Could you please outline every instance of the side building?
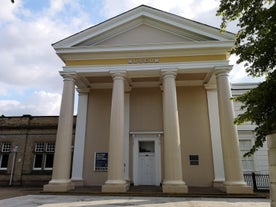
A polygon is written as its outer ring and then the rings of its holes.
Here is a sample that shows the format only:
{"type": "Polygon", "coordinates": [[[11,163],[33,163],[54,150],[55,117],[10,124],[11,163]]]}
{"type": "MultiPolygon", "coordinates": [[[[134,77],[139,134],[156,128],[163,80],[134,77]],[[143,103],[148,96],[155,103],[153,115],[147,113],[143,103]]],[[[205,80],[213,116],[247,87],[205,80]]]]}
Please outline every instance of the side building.
{"type": "MultiPolygon", "coordinates": [[[[267,145],[268,144],[264,143],[264,146],[256,152],[255,152],[253,156],[249,157],[243,157],[244,154],[249,151],[254,144],[255,140],[254,130],[256,126],[248,122],[241,125],[237,126],[238,132],[239,142],[241,154],[241,158],[243,171],[245,173],[250,173],[254,172],[260,174],[268,174],[269,168],[268,160],[268,156],[267,151],[268,153],[267,145]]],[[[257,87],[257,83],[234,83],[236,84],[232,84],[232,95],[233,97],[238,96],[243,94],[249,90],[255,87],[257,87]]],[[[235,102],[234,103],[234,108],[235,114],[236,116],[244,111],[241,110],[241,103],[235,102]]]]}
{"type": "Polygon", "coordinates": [[[4,186],[11,185],[41,185],[46,183],[50,180],[52,173],[54,154],[58,122],[58,116],[33,116],[29,115],[6,117],[2,115],[0,119],[0,185],[4,186]]]}

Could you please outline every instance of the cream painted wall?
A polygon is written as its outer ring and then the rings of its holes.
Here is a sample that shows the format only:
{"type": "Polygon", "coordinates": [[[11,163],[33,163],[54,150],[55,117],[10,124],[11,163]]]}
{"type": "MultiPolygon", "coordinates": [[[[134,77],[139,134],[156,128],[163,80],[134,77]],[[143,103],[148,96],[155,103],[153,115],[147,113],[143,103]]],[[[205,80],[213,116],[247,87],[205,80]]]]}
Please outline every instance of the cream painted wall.
{"type": "Polygon", "coordinates": [[[178,36],[174,34],[167,32],[145,25],[140,26],[133,29],[120,34],[120,35],[113,37],[102,42],[97,45],[135,45],[148,44],[152,44],[174,42],[192,41],[190,39],[183,37],[178,36]]]}
{"type": "Polygon", "coordinates": [[[214,178],[213,166],[212,153],[211,142],[208,117],[207,98],[205,89],[199,86],[197,87],[177,87],[178,105],[180,128],[182,158],[183,174],[184,180],[188,186],[212,186],[212,182],[214,178]],[[199,155],[199,165],[190,166],[189,159],[189,155],[199,155]]]}
{"type": "Polygon", "coordinates": [[[84,175],[85,185],[103,185],[107,178],[107,172],[94,172],[94,152],[108,152],[109,128],[110,119],[111,101],[112,90],[101,90],[91,90],[89,94],[88,107],[87,126],[87,130],[85,148],[84,171],[84,175]]]}
{"type": "Polygon", "coordinates": [[[130,131],[163,131],[163,121],[162,96],[161,89],[159,88],[135,88],[137,89],[132,89],[130,93],[130,131]]]}
{"type": "MultiPolygon", "coordinates": [[[[180,127],[182,158],[184,181],[190,186],[211,186],[214,178],[213,171],[213,166],[210,135],[208,117],[206,93],[204,87],[177,87],[178,104],[180,127]],[[189,154],[199,154],[199,166],[189,166],[189,154]]],[[[89,95],[87,129],[87,136],[85,146],[84,175],[85,185],[101,185],[106,181],[107,173],[103,172],[94,172],[93,168],[94,156],[94,152],[108,152],[109,126],[112,90],[109,90],[92,90],[89,95]]],[[[130,131],[163,131],[163,118],[162,93],[160,88],[133,88],[130,93],[130,131]]],[[[132,147],[133,141],[130,137],[130,159],[129,168],[131,182],[133,179],[133,169],[132,147]]],[[[161,158],[163,151],[163,136],[161,142],[161,158]]],[[[165,167],[161,161],[162,168],[165,167]]]]}
{"type": "MultiPolygon", "coordinates": [[[[135,88],[131,90],[130,95],[130,131],[163,131],[163,116],[162,95],[161,88],[135,88]]],[[[133,181],[133,140],[130,136],[130,155],[129,164],[130,180],[133,181]]],[[[161,155],[162,153],[162,147],[161,149],[161,155]]]]}

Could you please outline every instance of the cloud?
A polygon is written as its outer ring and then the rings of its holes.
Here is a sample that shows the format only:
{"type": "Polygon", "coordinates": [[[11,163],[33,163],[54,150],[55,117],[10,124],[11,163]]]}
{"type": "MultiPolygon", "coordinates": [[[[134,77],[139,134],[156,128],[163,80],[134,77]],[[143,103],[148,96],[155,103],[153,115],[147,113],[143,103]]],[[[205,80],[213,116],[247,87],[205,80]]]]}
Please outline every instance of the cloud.
{"type": "Polygon", "coordinates": [[[57,115],[59,112],[61,100],[61,96],[60,93],[51,93],[44,91],[35,91],[35,92],[26,97],[25,99],[21,101],[9,99],[4,100],[0,100],[0,115],[15,116],[19,116],[25,114],[29,114],[36,115],[57,115]]]}
{"type": "Polygon", "coordinates": [[[191,0],[180,1],[178,0],[169,0],[171,1],[163,0],[104,0],[104,4],[103,8],[102,13],[106,18],[109,18],[117,15],[128,10],[143,4],[169,12],[186,17],[187,18],[193,18],[199,14],[213,9],[218,7],[219,2],[215,0],[197,0],[199,1],[191,0]]]}
{"type": "Polygon", "coordinates": [[[22,5],[20,0],[19,0],[17,4],[11,4],[11,2],[9,1],[1,1],[0,18],[0,25],[4,23],[5,22],[13,21],[17,19],[16,17],[16,13],[20,10],[22,5]]]}
{"type": "MultiPolygon", "coordinates": [[[[88,13],[84,12],[82,7],[77,1],[71,0],[52,0],[43,4],[39,10],[34,10],[30,7],[25,7],[24,1],[18,0],[13,5],[8,1],[2,1],[0,11],[0,55],[0,60],[1,64],[0,69],[0,86],[2,86],[0,91],[1,113],[15,115],[24,113],[46,115],[57,115],[59,112],[52,102],[53,94],[61,94],[62,88],[62,79],[59,75],[58,71],[62,70],[63,63],[57,56],[51,44],[77,32],[91,25],[88,13]],[[29,98],[19,100],[17,100],[25,96],[29,98]],[[36,91],[44,91],[44,94],[35,92],[36,91]],[[17,96],[21,93],[23,95],[17,96]]],[[[55,97],[54,100],[60,100],[55,97]]]]}
{"type": "MultiPolygon", "coordinates": [[[[101,0],[103,1],[93,0],[90,1],[84,0],[77,1],[73,0],[58,0],[30,1],[16,0],[14,5],[9,0],[1,1],[0,14],[0,60],[1,64],[0,69],[0,114],[11,115],[20,115],[24,114],[41,115],[57,115],[59,112],[60,96],[62,89],[62,79],[57,72],[62,70],[63,63],[57,56],[51,44],[84,29],[142,4],[147,5],[188,18],[218,27],[221,19],[215,16],[219,1],[215,0],[187,0],[183,1],[175,0],[101,0]]],[[[242,81],[246,79],[246,75],[242,70],[242,66],[235,66],[231,74],[232,81],[242,81]]],[[[230,31],[234,31],[236,28],[234,24],[230,31]]]]}
{"type": "Polygon", "coordinates": [[[234,55],[233,54],[230,58],[230,60],[229,64],[234,66],[233,67],[233,68],[229,75],[230,77],[230,81],[233,83],[241,83],[258,82],[256,83],[264,81],[264,77],[260,77],[254,78],[250,76],[246,73],[244,65],[245,63],[236,64],[236,62],[238,59],[238,57],[234,55]]]}

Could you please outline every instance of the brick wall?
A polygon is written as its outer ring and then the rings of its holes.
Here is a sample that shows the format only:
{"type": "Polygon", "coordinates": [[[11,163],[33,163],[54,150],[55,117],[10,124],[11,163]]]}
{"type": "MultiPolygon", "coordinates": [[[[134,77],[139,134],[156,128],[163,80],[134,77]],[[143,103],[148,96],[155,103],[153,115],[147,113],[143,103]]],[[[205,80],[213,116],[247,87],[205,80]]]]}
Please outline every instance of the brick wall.
{"type": "MultiPolygon", "coordinates": [[[[7,170],[0,170],[0,185],[8,185],[10,178],[14,153],[13,154],[12,150],[16,144],[18,148],[15,161],[13,180],[12,185],[41,185],[47,183],[51,178],[52,170],[33,170],[34,154],[35,156],[34,150],[35,144],[40,142],[44,143],[49,142],[55,142],[57,130],[58,122],[58,116],[36,116],[24,115],[20,117],[10,117],[0,116],[0,143],[11,143],[11,152],[9,153],[9,157],[8,166],[7,170]]],[[[75,121],[76,116],[74,119],[74,127],[75,125],[75,121]]],[[[73,138],[74,136],[74,129],[73,131],[73,138]]]]}

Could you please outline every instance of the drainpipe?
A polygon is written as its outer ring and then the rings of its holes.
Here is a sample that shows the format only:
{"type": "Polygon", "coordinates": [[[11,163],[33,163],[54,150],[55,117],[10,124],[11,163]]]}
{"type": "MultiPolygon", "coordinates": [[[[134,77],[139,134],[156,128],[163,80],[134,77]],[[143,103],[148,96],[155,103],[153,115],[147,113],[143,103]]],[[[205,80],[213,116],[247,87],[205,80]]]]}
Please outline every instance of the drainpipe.
{"type": "Polygon", "coordinates": [[[10,187],[12,184],[13,176],[14,172],[15,162],[18,149],[18,145],[15,145],[13,149],[13,158],[11,172],[9,184],[10,187]]]}

